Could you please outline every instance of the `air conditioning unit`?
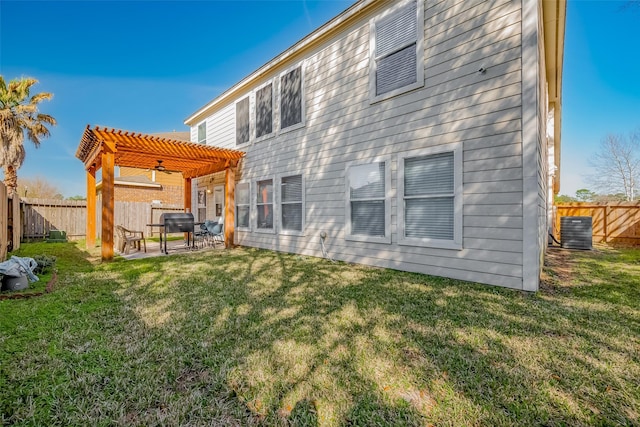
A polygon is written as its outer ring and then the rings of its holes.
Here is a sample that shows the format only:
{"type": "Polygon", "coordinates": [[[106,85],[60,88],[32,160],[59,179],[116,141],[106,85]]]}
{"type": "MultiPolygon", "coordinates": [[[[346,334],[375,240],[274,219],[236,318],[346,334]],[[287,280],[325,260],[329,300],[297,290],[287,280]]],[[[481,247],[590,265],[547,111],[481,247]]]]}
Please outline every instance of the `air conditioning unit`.
{"type": "Polygon", "coordinates": [[[560,217],[561,227],[561,247],[571,249],[579,249],[592,250],[592,217],[579,216],[560,217]]]}

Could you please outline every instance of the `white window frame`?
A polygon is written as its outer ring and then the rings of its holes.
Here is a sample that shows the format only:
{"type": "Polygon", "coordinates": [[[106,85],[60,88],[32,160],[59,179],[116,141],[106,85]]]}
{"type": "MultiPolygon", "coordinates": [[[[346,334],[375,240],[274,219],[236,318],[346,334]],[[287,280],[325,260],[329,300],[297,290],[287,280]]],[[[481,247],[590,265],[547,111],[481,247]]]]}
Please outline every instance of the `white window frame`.
{"type": "Polygon", "coordinates": [[[306,126],[306,86],[305,82],[306,72],[305,70],[307,61],[302,61],[289,67],[279,74],[277,81],[277,93],[278,129],[279,133],[285,133],[302,128],[306,126]],[[282,88],[281,81],[282,77],[297,68],[301,68],[301,122],[290,126],[286,128],[282,129],[282,117],[281,106],[282,88]]]}
{"type": "Polygon", "coordinates": [[[462,145],[460,142],[456,142],[425,149],[414,150],[397,154],[397,219],[398,241],[398,245],[418,246],[458,250],[462,250],[463,192],[463,184],[462,145]],[[453,228],[454,236],[452,240],[425,238],[405,237],[405,223],[404,219],[405,215],[404,190],[404,159],[439,154],[453,152],[454,158],[454,224],[453,228]]]}
{"type": "Polygon", "coordinates": [[[235,202],[235,207],[236,211],[234,212],[235,220],[235,226],[237,230],[250,232],[252,223],[252,205],[251,201],[252,193],[252,185],[250,181],[240,181],[235,184],[237,192],[237,186],[247,184],[248,186],[249,197],[249,201],[248,205],[240,205],[249,207],[249,216],[248,227],[243,227],[238,225],[237,210],[238,205],[237,201],[237,197],[235,198],[236,204],[235,202]]]}
{"type": "Polygon", "coordinates": [[[391,200],[392,196],[391,189],[391,160],[387,157],[381,157],[365,161],[358,161],[348,162],[345,169],[345,240],[364,242],[391,244],[391,200]],[[352,235],[350,185],[349,174],[349,170],[354,167],[376,163],[384,163],[385,167],[385,236],[374,236],[352,235]]]}
{"type": "Polygon", "coordinates": [[[270,138],[276,135],[276,103],[276,88],[274,80],[273,78],[257,87],[252,91],[251,97],[249,102],[250,106],[250,142],[259,142],[270,138]],[[258,137],[257,134],[258,119],[257,114],[257,92],[270,84],[272,85],[272,112],[271,116],[272,124],[272,129],[270,133],[258,137]],[[254,125],[252,130],[251,122],[253,121],[254,125]],[[252,106],[251,98],[253,98],[253,109],[252,106]],[[253,116],[251,113],[253,110],[253,116]]]}
{"type": "Polygon", "coordinates": [[[252,230],[259,233],[272,234],[276,234],[277,216],[279,213],[277,208],[278,204],[276,199],[277,187],[277,181],[275,176],[267,176],[257,179],[255,179],[250,187],[253,187],[251,194],[252,198],[250,212],[251,223],[250,224],[252,230]],[[258,211],[257,194],[259,187],[258,182],[272,180],[273,193],[272,197],[273,215],[272,228],[269,229],[265,228],[259,228],[257,224],[258,216],[258,211]]]}
{"type": "Polygon", "coordinates": [[[412,0],[405,0],[394,6],[377,16],[371,19],[369,28],[370,34],[369,44],[370,50],[369,54],[370,62],[369,83],[370,103],[374,103],[388,99],[424,86],[424,0],[417,0],[416,10],[417,18],[416,62],[417,66],[416,74],[418,80],[414,83],[380,95],[376,95],[376,73],[377,67],[376,46],[376,24],[388,16],[407,6],[412,0]]]}
{"type": "Polygon", "coordinates": [[[199,144],[203,144],[206,145],[207,139],[207,125],[206,120],[198,124],[197,129],[197,141],[199,144]],[[200,140],[200,131],[201,125],[204,129],[204,140],[200,140]]]}
{"type": "Polygon", "coordinates": [[[278,214],[278,229],[280,234],[301,236],[305,236],[306,218],[306,186],[305,175],[300,171],[297,172],[289,173],[279,175],[277,183],[278,187],[278,207],[279,205],[278,214]],[[282,193],[281,189],[282,179],[299,175],[301,176],[302,184],[301,182],[302,188],[302,218],[301,231],[289,230],[284,229],[282,222],[282,193]]]}
{"type": "Polygon", "coordinates": [[[252,136],[252,128],[251,124],[252,120],[251,114],[252,106],[252,97],[250,93],[246,95],[241,97],[234,102],[234,108],[233,112],[234,118],[234,147],[240,147],[247,146],[251,144],[253,139],[252,136]],[[237,143],[237,104],[246,99],[248,99],[249,107],[248,106],[249,126],[249,137],[248,141],[240,144],[237,143]]]}

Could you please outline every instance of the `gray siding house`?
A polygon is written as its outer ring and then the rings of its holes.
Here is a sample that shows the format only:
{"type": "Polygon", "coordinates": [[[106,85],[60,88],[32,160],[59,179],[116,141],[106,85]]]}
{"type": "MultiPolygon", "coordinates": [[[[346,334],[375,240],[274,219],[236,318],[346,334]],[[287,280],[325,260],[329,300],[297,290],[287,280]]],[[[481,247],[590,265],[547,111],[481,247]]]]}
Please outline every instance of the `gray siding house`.
{"type": "MultiPolygon", "coordinates": [[[[235,174],[235,244],[314,256],[330,255],[333,259],[533,291],[537,290],[546,245],[553,193],[559,191],[560,102],[566,1],[516,0],[405,0],[399,1],[361,0],[192,114],[184,121],[191,128],[191,141],[247,152],[235,174]]],[[[224,202],[224,173],[198,179],[193,191],[205,198],[192,197],[200,219],[220,216],[224,202]]]]}

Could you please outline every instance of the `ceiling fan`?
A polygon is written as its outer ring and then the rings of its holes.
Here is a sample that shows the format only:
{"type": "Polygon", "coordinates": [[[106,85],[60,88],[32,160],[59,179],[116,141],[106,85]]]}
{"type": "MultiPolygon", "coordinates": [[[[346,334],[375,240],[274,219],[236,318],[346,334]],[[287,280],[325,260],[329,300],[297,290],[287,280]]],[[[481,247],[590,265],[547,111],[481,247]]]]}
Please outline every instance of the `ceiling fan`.
{"type": "Polygon", "coordinates": [[[163,160],[157,160],[158,164],[154,166],[154,168],[156,171],[163,172],[167,174],[171,174],[172,173],[168,170],[166,168],[162,163],[163,163],[163,160]]]}

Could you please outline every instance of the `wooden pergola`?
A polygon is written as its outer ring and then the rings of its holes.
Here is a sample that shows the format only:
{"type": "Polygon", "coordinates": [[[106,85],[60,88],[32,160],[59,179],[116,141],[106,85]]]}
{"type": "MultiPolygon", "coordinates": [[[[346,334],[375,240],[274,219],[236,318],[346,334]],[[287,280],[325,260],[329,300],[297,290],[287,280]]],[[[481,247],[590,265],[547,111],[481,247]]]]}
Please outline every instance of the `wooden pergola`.
{"type": "Polygon", "coordinates": [[[87,174],[87,209],[86,244],[88,248],[95,246],[96,230],[95,218],[96,212],[96,171],[102,168],[102,240],[101,247],[103,260],[111,260],[114,254],[114,167],[121,166],[148,169],[152,169],[158,165],[158,160],[162,160],[162,165],[166,170],[180,172],[184,179],[184,211],[191,211],[191,179],[225,170],[225,244],[228,248],[233,245],[235,216],[235,174],[239,160],[244,156],[244,152],[164,138],[150,135],[96,127],[92,129],[88,124],[84,132],[75,156],[83,161],[87,174]]]}

